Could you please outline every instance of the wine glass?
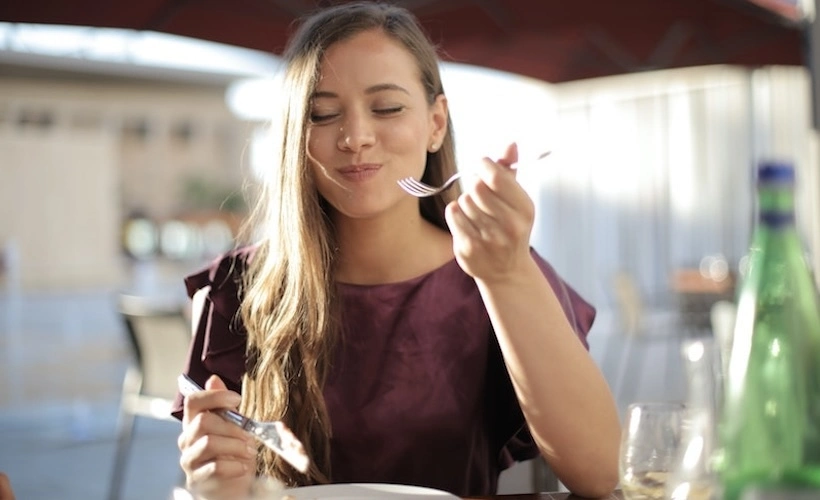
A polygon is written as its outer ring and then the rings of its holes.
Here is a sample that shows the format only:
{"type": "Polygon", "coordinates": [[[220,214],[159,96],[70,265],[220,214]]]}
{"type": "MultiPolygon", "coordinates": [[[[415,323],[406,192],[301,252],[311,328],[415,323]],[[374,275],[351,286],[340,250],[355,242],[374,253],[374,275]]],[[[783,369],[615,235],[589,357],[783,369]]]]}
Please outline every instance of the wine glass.
{"type": "Polygon", "coordinates": [[[685,404],[678,402],[646,402],[629,404],[622,432],[619,463],[622,492],[627,500],[661,500],[665,498],[667,479],[677,465],[677,457],[687,413],[685,404]]]}

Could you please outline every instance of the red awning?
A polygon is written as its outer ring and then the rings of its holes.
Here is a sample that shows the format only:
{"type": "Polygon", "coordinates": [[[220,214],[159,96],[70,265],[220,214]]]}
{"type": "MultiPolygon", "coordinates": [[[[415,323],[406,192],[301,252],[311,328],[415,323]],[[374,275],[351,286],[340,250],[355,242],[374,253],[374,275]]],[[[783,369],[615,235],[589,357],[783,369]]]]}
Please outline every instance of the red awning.
{"type": "MultiPolygon", "coordinates": [[[[407,0],[401,3],[416,13],[434,40],[439,43],[444,60],[479,65],[522,74],[552,82],[558,82],[644,70],[721,63],[755,66],[774,64],[803,65],[803,28],[746,0],[594,0],[570,2],[551,0],[407,0]]],[[[320,5],[336,2],[296,0],[142,0],[134,2],[103,0],[27,0],[3,3],[0,7],[0,20],[14,22],[81,25],[158,31],[280,53],[296,19],[320,5]]]]}

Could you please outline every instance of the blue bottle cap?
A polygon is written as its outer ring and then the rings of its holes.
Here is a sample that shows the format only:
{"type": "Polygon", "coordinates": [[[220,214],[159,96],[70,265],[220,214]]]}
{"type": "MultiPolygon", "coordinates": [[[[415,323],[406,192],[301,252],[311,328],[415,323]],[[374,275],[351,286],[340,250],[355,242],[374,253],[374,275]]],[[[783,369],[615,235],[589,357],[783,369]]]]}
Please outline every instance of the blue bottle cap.
{"type": "Polygon", "coordinates": [[[794,183],[795,179],[795,172],[793,164],[783,161],[768,160],[760,162],[758,169],[758,183],[794,183]]]}

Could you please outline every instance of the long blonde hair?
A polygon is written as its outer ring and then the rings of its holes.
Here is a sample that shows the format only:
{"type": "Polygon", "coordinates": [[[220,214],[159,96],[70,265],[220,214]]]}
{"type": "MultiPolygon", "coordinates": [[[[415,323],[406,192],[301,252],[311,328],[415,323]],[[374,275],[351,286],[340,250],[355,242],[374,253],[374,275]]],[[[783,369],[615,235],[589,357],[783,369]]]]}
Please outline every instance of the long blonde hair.
{"type": "MultiPolygon", "coordinates": [[[[301,474],[268,450],[260,450],[257,472],[277,477],[291,486],[330,481],[330,441],[332,430],[323,395],[323,388],[330,366],[333,347],[342,327],[333,272],[334,266],[335,230],[328,215],[327,205],[316,189],[306,154],[306,139],[310,102],[319,74],[321,59],[329,46],[366,30],[378,29],[407,48],[417,62],[428,102],[432,105],[438,95],[443,94],[436,50],[412,14],[402,8],[385,4],[365,2],[342,4],[319,11],[304,21],[292,38],[284,54],[286,64],[280,165],[263,187],[248,224],[262,237],[245,281],[241,316],[248,333],[247,371],[243,381],[242,411],[256,418],[267,420],[282,419],[303,442],[312,462],[307,474],[301,474]]],[[[452,126],[448,122],[448,132],[436,153],[428,153],[423,181],[439,183],[456,171],[452,126]]],[[[443,207],[459,194],[455,188],[440,196],[420,199],[419,208],[423,218],[446,230],[443,207]]]]}

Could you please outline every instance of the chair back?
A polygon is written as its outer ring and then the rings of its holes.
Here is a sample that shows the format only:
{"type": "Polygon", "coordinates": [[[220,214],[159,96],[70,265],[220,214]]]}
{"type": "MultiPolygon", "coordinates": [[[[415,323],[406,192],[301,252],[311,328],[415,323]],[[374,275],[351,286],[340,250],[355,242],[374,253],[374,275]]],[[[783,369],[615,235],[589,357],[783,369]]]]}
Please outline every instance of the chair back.
{"type": "Polygon", "coordinates": [[[180,302],[167,302],[145,297],[130,295],[120,295],[119,300],[119,311],[125,325],[137,367],[142,374],[141,395],[172,400],[177,394],[176,380],[183,367],[191,342],[191,332],[184,305],[180,302]]]}
{"type": "Polygon", "coordinates": [[[142,296],[122,294],[118,296],[118,311],[124,323],[134,362],[126,371],[124,376],[117,429],[117,441],[109,491],[109,500],[120,499],[125,477],[127,460],[131,449],[136,417],[140,416],[162,420],[175,420],[171,414],[173,402],[177,393],[176,378],[183,370],[191,341],[190,327],[183,302],[142,296]]]}

